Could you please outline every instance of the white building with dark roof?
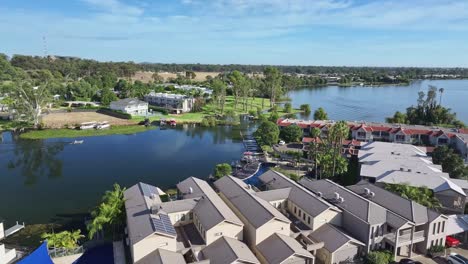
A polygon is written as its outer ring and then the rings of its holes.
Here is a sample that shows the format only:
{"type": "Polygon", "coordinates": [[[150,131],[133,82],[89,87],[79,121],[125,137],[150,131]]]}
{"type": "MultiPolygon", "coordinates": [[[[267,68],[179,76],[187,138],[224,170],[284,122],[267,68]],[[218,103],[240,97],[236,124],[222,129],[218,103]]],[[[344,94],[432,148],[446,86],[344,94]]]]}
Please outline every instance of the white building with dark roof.
{"type": "Polygon", "coordinates": [[[137,99],[135,98],[125,98],[127,99],[123,99],[116,101],[114,101],[110,103],[110,109],[117,111],[121,111],[125,113],[129,114],[133,116],[146,116],[148,112],[148,103],[137,99]]]}
{"type": "Polygon", "coordinates": [[[188,96],[179,94],[163,93],[159,93],[151,92],[144,96],[144,100],[150,104],[157,106],[162,107],[176,114],[184,113],[186,112],[190,112],[194,106],[195,102],[195,98],[188,96]]]}

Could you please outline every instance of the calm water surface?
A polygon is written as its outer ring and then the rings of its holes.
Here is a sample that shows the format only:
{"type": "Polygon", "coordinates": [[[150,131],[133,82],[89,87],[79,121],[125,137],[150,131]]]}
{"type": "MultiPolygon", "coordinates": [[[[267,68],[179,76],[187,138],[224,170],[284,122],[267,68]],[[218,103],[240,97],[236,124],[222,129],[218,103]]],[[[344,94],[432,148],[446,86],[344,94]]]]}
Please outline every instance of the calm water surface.
{"type": "MultiPolygon", "coordinates": [[[[313,111],[319,107],[323,107],[326,111],[330,119],[339,120],[354,120],[377,121],[384,121],[386,117],[392,116],[396,110],[404,112],[408,106],[415,105],[419,91],[427,91],[429,85],[433,85],[445,89],[442,98],[442,104],[456,112],[459,119],[468,124],[468,80],[426,80],[422,81],[416,81],[407,86],[387,86],[373,87],[367,86],[359,87],[344,87],[332,86],[316,88],[306,88],[294,91],[289,94],[294,107],[298,107],[302,104],[309,103],[313,111]]],[[[312,118],[303,116],[300,118],[312,118]]]]}
{"type": "MultiPolygon", "coordinates": [[[[114,181],[126,187],[141,181],[158,186],[164,189],[172,187],[180,181],[190,176],[207,178],[216,164],[239,159],[243,149],[239,136],[240,129],[248,129],[248,127],[237,128],[227,127],[206,128],[196,127],[179,127],[174,129],[148,131],[134,135],[118,135],[85,138],[83,145],[69,145],[73,139],[23,140],[14,137],[8,132],[2,134],[0,145],[0,217],[10,222],[18,220],[28,223],[43,223],[53,221],[56,217],[86,212],[96,204],[104,191],[111,188],[114,181]]],[[[324,107],[332,119],[382,121],[397,110],[404,111],[407,106],[415,104],[418,90],[426,90],[429,84],[445,88],[443,96],[443,104],[453,109],[461,120],[468,124],[468,80],[455,80],[451,81],[427,81],[415,82],[408,86],[358,87],[331,87],[302,89],[290,93],[295,108],[304,103],[310,104],[313,109],[324,107]]]]}

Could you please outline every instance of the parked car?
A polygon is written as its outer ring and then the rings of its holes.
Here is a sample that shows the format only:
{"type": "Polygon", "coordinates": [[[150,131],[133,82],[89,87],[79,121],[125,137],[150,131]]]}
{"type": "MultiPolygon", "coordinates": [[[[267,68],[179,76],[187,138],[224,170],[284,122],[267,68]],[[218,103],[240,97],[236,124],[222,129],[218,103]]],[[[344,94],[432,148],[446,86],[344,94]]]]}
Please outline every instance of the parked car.
{"type": "Polygon", "coordinates": [[[399,264],[422,264],[421,262],[406,258],[405,259],[401,259],[399,262],[399,264]]]}
{"type": "Polygon", "coordinates": [[[458,247],[460,245],[460,241],[457,239],[451,236],[447,236],[446,239],[446,243],[445,243],[447,247],[458,247]]]}
{"type": "Polygon", "coordinates": [[[279,141],[279,145],[285,145],[285,141],[281,140],[279,141]]]}
{"type": "Polygon", "coordinates": [[[468,264],[468,260],[467,258],[462,256],[458,254],[452,254],[447,257],[448,264],[468,264]]]}

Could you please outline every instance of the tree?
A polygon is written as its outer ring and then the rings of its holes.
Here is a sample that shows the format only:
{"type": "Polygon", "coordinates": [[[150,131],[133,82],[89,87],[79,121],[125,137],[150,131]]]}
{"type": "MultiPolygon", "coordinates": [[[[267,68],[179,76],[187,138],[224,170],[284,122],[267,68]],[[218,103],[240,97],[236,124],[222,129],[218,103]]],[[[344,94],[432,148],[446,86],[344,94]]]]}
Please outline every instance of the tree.
{"type": "Polygon", "coordinates": [[[318,177],[318,158],[317,160],[318,154],[318,150],[319,152],[318,146],[319,146],[318,142],[317,142],[321,134],[321,130],[315,127],[314,126],[311,130],[310,134],[313,139],[314,139],[312,143],[311,141],[311,146],[309,149],[309,155],[313,155],[314,162],[315,176],[316,181],[318,177]]]}
{"type": "Polygon", "coordinates": [[[389,123],[396,123],[405,124],[407,122],[405,114],[398,111],[396,111],[393,117],[387,117],[386,120],[389,123]]]}
{"type": "Polygon", "coordinates": [[[280,132],[278,127],[275,123],[268,121],[263,121],[258,128],[254,133],[254,135],[258,138],[261,143],[261,145],[266,145],[270,146],[275,144],[278,143],[279,137],[280,132]]]}
{"type": "Polygon", "coordinates": [[[284,111],[287,113],[291,113],[292,111],[292,107],[291,103],[285,103],[284,107],[284,111]]]}
{"type": "MultiPolygon", "coordinates": [[[[221,108],[220,109],[221,115],[223,115],[226,98],[226,85],[222,80],[218,79],[214,79],[212,83],[213,95],[215,102],[215,108],[221,108]]],[[[216,109],[215,110],[216,113],[216,109]]]]}
{"type": "Polygon", "coordinates": [[[234,71],[229,75],[229,79],[233,86],[232,87],[234,98],[234,109],[238,108],[237,107],[238,101],[243,89],[243,88],[246,84],[245,76],[240,72],[238,71],[234,71]]]}
{"type": "Polygon", "coordinates": [[[328,120],[328,116],[324,109],[321,107],[319,107],[314,113],[314,119],[317,120],[328,120]]]}
{"type": "Polygon", "coordinates": [[[449,174],[451,178],[464,179],[468,179],[468,167],[465,166],[462,158],[456,153],[455,153],[453,149],[446,146],[439,146],[434,149],[432,155],[433,163],[442,165],[443,171],[449,174]]]}
{"type": "Polygon", "coordinates": [[[300,110],[304,112],[307,116],[308,115],[311,113],[311,109],[309,104],[303,104],[300,106],[300,110]]]}
{"type": "Polygon", "coordinates": [[[281,139],[285,140],[287,142],[296,142],[300,141],[303,135],[303,131],[299,126],[295,125],[290,125],[281,129],[280,134],[281,139]]]}
{"type": "Polygon", "coordinates": [[[349,132],[349,127],[345,121],[340,121],[330,127],[327,139],[329,145],[333,151],[333,162],[332,175],[334,176],[337,169],[338,164],[338,168],[339,174],[346,172],[346,169],[340,166],[346,165],[347,168],[347,163],[343,163],[339,158],[342,154],[343,144],[343,140],[348,136],[349,132]]]}
{"type": "Polygon", "coordinates": [[[85,236],[81,234],[81,230],[77,230],[75,231],[63,231],[59,233],[43,233],[41,236],[42,239],[47,240],[48,247],[51,248],[60,248],[73,249],[77,247],[78,247],[78,241],[85,236]]]}
{"type": "Polygon", "coordinates": [[[225,176],[227,176],[231,174],[232,173],[232,169],[230,165],[226,163],[221,163],[223,164],[217,164],[215,168],[214,175],[217,179],[219,179],[225,176]]]}
{"type": "Polygon", "coordinates": [[[393,192],[399,195],[404,198],[412,200],[422,205],[433,209],[441,207],[440,201],[435,197],[430,189],[426,187],[414,187],[407,184],[385,184],[384,188],[389,191],[393,192]]]}
{"type": "Polygon", "coordinates": [[[268,91],[268,94],[270,98],[270,106],[272,107],[274,106],[276,102],[276,98],[281,95],[282,92],[281,87],[281,74],[278,68],[269,66],[267,67],[266,67],[263,73],[264,73],[264,82],[266,87],[268,91]]]}
{"type": "Polygon", "coordinates": [[[112,101],[116,101],[118,99],[114,92],[113,92],[108,88],[106,87],[101,90],[101,95],[100,100],[103,105],[108,106],[112,101]]]}
{"type": "Polygon", "coordinates": [[[97,232],[103,231],[112,232],[112,237],[115,234],[121,234],[120,229],[123,229],[123,225],[125,221],[125,207],[124,196],[125,188],[121,188],[116,182],[113,186],[113,190],[106,191],[102,199],[102,201],[91,213],[92,219],[87,226],[88,232],[88,236],[91,240],[97,232]]]}
{"type": "Polygon", "coordinates": [[[51,100],[51,98],[47,88],[47,83],[41,84],[43,85],[33,87],[31,83],[24,81],[20,81],[14,84],[14,89],[10,90],[9,93],[10,97],[13,99],[13,103],[12,107],[17,111],[16,118],[24,121],[31,122],[36,129],[39,125],[40,121],[40,117],[43,111],[46,106],[51,100]]]}
{"type": "Polygon", "coordinates": [[[442,103],[442,95],[444,92],[444,88],[439,88],[440,97],[439,102],[439,107],[442,103]]]}

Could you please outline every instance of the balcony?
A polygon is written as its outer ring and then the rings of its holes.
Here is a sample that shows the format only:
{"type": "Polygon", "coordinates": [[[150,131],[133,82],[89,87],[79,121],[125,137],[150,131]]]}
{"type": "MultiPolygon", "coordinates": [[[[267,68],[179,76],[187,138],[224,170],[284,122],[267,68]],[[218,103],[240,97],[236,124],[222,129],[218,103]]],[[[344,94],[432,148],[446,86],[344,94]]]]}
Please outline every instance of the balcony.
{"type": "MultiPolygon", "coordinates": [[[[412,242],[411,239],[411,232],[403,232],[405,233],[399,235],[398,240],[398,245],[404,244],[417,243],[425,240],[424,230],[420,231],[414,232],[412,242]]],[[[388,233],[383,236],[393,244],[395,243],[395,233],[388,233]]]]}

